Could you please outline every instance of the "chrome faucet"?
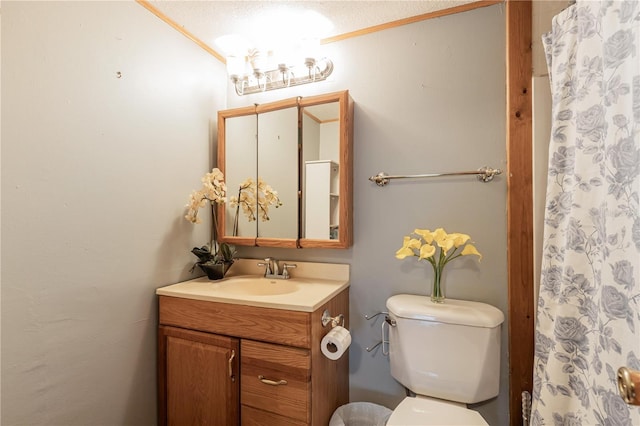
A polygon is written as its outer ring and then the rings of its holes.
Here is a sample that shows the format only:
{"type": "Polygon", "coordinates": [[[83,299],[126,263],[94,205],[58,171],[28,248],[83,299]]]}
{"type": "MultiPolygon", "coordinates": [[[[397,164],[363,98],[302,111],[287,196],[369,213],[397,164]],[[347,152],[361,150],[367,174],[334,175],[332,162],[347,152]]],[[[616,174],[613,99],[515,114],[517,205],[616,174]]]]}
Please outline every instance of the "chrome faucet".
{"type": "Polygon", "coordinates": [[[271,267],[272,275],[276,276],[280,275],[279,270],[278,260],[274,258],[268,258],[264,260],[270,262],[272,266],[271,267]]]}
{"type": "Polygon", "coordinates": [[[271,266],[273,259],[271,258],[265,258],[264,262],[260,262],[256,265],[259,267],[265,267],[265,271],[264,276],[267,277],[268,275],[272,275],[272,271],[271,266]]]}
{"type": "Polygon", "coordinates": [[[257,265],[260,267],[265,267],[264,278],[283,279],[290,279],[289,269],[297,268],[297,264],[291,264],[283,263],[282,270],[282,274],[280,274],[280,270],[278,260],[270,257],[264,259],[264,262],[259,262],[257,265]]]}

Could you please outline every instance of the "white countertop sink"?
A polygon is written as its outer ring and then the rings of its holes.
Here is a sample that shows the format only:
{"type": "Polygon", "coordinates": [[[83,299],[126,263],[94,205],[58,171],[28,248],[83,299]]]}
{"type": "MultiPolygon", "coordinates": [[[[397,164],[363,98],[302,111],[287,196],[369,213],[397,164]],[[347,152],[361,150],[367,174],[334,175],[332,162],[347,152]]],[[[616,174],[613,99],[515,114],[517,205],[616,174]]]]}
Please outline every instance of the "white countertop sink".
{"type": "Polygon", "coordinates": [[[257,266],[259,259],[237,259],[223,280],[211,281],[206,276],[157,289],[156,294],[160,295],[208,301],[309,312],[313,312],[330,299],[349,286],[349,264],[329,264],[285,261],[289,264],[293,263],[298,266],[290,272],[291,278],[284,280],[263,277],[264,270],[257,266]]]}

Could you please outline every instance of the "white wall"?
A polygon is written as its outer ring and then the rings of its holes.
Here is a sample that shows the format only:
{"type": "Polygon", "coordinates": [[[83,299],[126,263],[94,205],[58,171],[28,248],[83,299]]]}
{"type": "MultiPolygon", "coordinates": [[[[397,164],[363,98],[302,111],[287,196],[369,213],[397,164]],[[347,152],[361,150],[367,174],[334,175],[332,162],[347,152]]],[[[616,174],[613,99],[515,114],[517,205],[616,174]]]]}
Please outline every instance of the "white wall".
{"type": "MultiPolygon", "coordinates": [[[[404,396],[404,389],[390,376],[388,361],[379,350],[369,353],[364,350],[379,340],[380,320],[368,323],[363,316],[384,310],[387,297],[400,293],[429,294],[432,272],[429,264],[395,259],[394,253],[402,245],[402,238],[415,228],[444,228],[451,232],[465,232],[472,236],[484,257],[480,264],[471,259],[459,260],[447,267],[445,289],[448,297],[484,301],[507,312],[506,212],[506,178],[502,176],[487,184],[477,182],[473,176],[414,181],[394,181],[382,189],[367,179],[381,171],[392,174],[406,174],[474,170],[485,165],[506,169],[505,112],[505,59],[504,10],[501,4],[468,12],[425,21],[345,40],[324,46],[336,67],[329,81],[239,98],[229,90],[228,107],[237,107],[300,95],[305,96],[348,89],[355,102],[354,203],[354,246],[347,250],[242,248],[239,253],[248,257],[272,256],[281,259],[351,263],[350,317],[353,342],[350,351],[350,396],[352,401],[367,400],[394,407],[404,396]]],[[[492,425],[508,424],[508,397],[507,332],[504,324],[500,397],[479,408],[492,425]]],[[[431,345],[437,351],[437,341],[431,345]]]]}
{"type": "Polygon", "coordinates": [[[206,225],[193,226],[183,219],[189,192],[200,186],[200,177],[208,170],[214,148],[215,111],[225,108],[224,66],[134,2],[11,2],[2,3],[2,363],[2,424],[57,425],[150,425],[156,422],[156,288],[192,277],[188,270],[194,258],[189,252],[192,246],[204,244],[209,236],[206,225]]]}
{"type": "Polygon", "coordinates": [[[340,129],[339,122],[330,122],[321,124],[320,129],[320,152],[319,159],[331,160],[339,164],[340,158],[340,147],[339,149],[340,135],[339,133],[340,129]]]}

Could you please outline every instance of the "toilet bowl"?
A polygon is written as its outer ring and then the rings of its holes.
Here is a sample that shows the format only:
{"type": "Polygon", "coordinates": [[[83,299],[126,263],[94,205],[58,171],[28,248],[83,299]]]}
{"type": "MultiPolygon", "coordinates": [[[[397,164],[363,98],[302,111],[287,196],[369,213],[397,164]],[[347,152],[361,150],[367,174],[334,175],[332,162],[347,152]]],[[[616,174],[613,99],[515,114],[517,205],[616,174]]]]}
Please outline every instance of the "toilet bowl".
{"type": "Polygon", "coordinates": [[[386,426],[442,426],[446,425],[457,426],[488,426],[488,424],[478,412],[467,408],[463,405],[447,401],[439,400],[421,396],[414,397],[406,397],[395,409],[387,421],[386,426]]]}

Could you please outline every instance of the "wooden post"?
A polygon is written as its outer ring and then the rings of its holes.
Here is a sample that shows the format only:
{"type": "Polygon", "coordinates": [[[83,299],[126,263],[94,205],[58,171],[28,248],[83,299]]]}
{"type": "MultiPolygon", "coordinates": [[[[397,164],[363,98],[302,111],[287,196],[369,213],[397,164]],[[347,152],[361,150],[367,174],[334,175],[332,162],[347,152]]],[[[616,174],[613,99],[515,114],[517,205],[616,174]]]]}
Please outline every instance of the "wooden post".
{"type": "Polygon", "coordinates": [[[509,401],[510,425],[514,426],[522,424],[522,412],[521,395],[523,391],[532,391],[534,340],[533,250],[532,144],[532,50],[531,46],[532,34],[532,0],[506,0],[507,109],[507,146],[508,180],[507,211],[508,282],[509,374],[509,401]]]}

